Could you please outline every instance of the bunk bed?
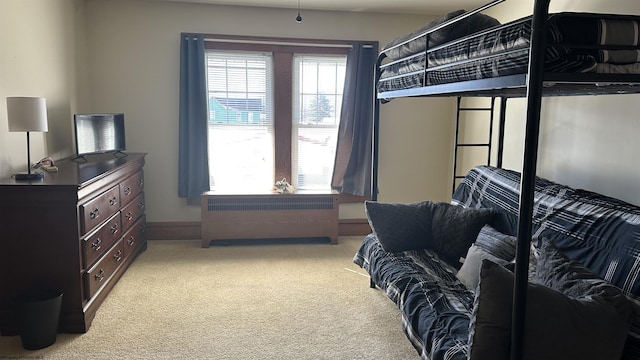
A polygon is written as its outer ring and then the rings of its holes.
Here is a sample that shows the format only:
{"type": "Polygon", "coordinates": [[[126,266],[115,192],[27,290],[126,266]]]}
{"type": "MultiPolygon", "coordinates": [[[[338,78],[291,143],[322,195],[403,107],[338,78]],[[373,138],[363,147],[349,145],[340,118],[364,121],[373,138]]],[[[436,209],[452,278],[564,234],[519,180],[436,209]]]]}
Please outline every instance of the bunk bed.
{"type": "MultiPolygon", "coordinates": [[[[487,9],[505,0],[497,0],[472,11],[454,13],[396,41],[381,51],[376,68],[377,99],[374,110],[373,130],[372,201],[377,202],[380,105],[397,98],[408,97],[451,97],[468,96],[509,98],[524,97],[527,103],[523,163],[520,175],[515,259],[512,322],[510,341],[510,359],[515,360],[522,359],[523,348],[532,221],[536,180],[536,167],[542,96],[559,96],[640,93],[640,63],[627,57],[638,53],[637,30],[640,18],[626,15],[575,13],[549,14],[550,0],[535,0],[532,16],[503,24],[492,24],[491,19],[477,18],[487,9]],[[600,26],[608,27],[610,38],[592,38],[600,26]],[[627,41],[624,36],[629,24],[635,33],[635,41],[627,41]],[[456,26],[463,26],[469,35],[451,32],[456,26]]],[[[503,124],[505,112],[503,108],[500,115],[503,124]]]]}

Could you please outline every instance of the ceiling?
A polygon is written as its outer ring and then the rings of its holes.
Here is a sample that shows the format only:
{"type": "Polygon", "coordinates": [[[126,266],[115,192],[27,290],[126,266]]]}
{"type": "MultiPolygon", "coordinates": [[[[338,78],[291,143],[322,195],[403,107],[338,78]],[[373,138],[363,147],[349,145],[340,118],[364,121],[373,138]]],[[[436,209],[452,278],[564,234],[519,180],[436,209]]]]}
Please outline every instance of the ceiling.
{"type": "Polygon", "coordinates": [[[410,14],[442,15],[454,10],[461,9],[470,10],[482,6],[490,0],[154,0],[155,1],[185,2],[210,4],[244,6],[270,7],[277,8],[298,8],[298,1],[300,1],[300,9],[334,11],[363,12],[410,14]]]}

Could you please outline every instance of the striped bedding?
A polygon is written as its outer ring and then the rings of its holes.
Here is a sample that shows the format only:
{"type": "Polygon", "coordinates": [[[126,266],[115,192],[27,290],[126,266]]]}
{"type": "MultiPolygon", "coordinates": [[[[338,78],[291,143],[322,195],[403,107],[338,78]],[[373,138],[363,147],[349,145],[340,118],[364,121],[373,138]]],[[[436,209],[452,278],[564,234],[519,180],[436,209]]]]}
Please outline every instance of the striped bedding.
{"type": "MultiPolygon", "coordinates": [[[[634,318],[622,359],[640,359],[640,207],[606,196],[580,189],[575,189],[537,177],[536,183],[532,225],[532,239],[548,238],[562,252],[570,258],[578,261],[597,275],[621,289],[634,306],[634,318]]],[[[503,233],[516,234],[518,210],[520,176],[517,172],[485,166],[481,166],[471,170],[456,191],[452,203],[466,207],[488,207],[499,209],[502,215],[495,225],[503,233]]]]}
{"type": "Polygon", "coordinates": [[[401,310],[403,331],[414,347],[423,359],[440,360],[460,360],[467,359],[470,316],[473,306],[474,294],[463,285],[455,276],[456,270],[445,262],[440,260],[436,254],[429,250],[394,253],[385,252],[374,234],[370,234],[365,238],[359,251],[355,256],[353,261],[367,271],[376,285],[385,291],[387,295],[401,310]]]}
{"type": "MultiPolygon", "coordinates": [[[[545,71],[560,73],[582,73],[589,72],[612,73],[639,73],[640,53],[638,27],[639,21],[632,17],[627,16],[564,12],[549,15],[545,71]]],[[[481,31],[471,36],[462,38],[449,43],[431,48],[427,56],[428,61],[426,85],[432,85],[525,73],[527,72],[531,30],[531,17],[526,17],[509,23],[481,31]]],[[[379,92],[389,91],[423,86],[425,74],[425,53],[422,49],[411,54],[405,52],[403,59],[396,59],[382,66],[378,88],[379,92]]],[[[406,47],[416,51],[415,47],[406,47]]]]}
{"type": "MultiPolygon", "coordinates": [[[[537,177],[532,228],[533,239],[548,238],[568,257],[579,261],[597,275],[620,288],[634,305],[635,316],[622,359],[640,359],[640,207],[588,191],[571,188],[537,177]]],[[[376,285],[385,290],[389,298],[395,302],[402,312],[404,332],[423,359],[466,359],[468,350],[468,330],[474,295],[457,280],[454,268],[439,259],[437,255],[428,250],[399,253],[386,253],[374,235],[365,238],[353,261],[367,271],[376,285]]],[[[471,170],[455,192],[452,204],[465,207],[497,209],[500,214],[492,225],[503,234],[515,235],[517,227],[520,176],[518,172],[481,165],[471,170]]]]}
{"type": "MultiPolygon", "coordinates": [[[[640,207],[612,198],[584,190],[575,189],[539,178],[536,182],[534,210],[532,222],[532,235],[534,239],[545,238],[552,240],[556,247],[569,257],[579,261],[597,275],[620,288],[628,295],[640,298],[640,207]]],[[[482,166],[471,170],[454,194],[454,204],[466,207],[490,207],[500,210],[502,215],[497,227],[501,232],[516,235],[519,194],[519,173],[503,169],[482,166]]]]}

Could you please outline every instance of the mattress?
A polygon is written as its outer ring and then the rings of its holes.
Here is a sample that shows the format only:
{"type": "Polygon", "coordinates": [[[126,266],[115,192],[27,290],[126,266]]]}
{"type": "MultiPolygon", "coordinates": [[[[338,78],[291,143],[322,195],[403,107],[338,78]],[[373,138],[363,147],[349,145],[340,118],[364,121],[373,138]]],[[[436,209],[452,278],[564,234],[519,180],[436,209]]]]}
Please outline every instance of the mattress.
{"type": "MultiPolygon", "coordinates": [[[[403,53],[404,57],[390,61],[381,66],[380,78],[378,82],[378,91],[381,92],[433,85],[526,73],[528,68],[531,32],[531,17],[526,17],[509,23],[483,30],[471,35],[440,45],[418,51],[415,46],[406,46],[416,51],[412,54],[403,53]]],[[[545,52],[545,71],[555,73],[639,73],[640,54],[638,29],[639,25],[638,17],[566,12],[548,15],[547,46],[545,52]]]]}
{"type": "Polygon", "coordinates": [[[450,265],[443,261],[433,252],[429,250],[411,251],[392,253],[384,251],[376,236],[370,233],[364,240],[353,261],[371,274],[371,278],[401,310],[403,331],[414,347],[423,359],[438,360],[467,360],[469,327],[474,298],[474,293],[467,289],[455,276],[456,270],[450,265]]]}

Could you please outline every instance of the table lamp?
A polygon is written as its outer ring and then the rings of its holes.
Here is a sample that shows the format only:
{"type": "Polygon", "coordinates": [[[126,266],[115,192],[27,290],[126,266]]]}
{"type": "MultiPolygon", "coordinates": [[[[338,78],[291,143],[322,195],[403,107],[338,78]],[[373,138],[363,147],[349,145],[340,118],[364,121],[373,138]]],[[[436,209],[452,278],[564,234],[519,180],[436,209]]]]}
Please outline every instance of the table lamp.
{"type": "Polygon", "coordinates": [[[7,97],[8,128],[10,132],[26,132],[27,140],[27,173],[14,174],[15,180],[37,180],[43,178],[44,174],[40,172],[31,172],[31,165],[29,132],[33,131],[44,132],[48,131],[46,104],[46,99],[39,97],[7,97]]]}

